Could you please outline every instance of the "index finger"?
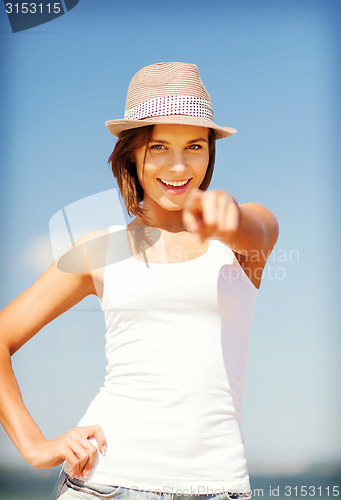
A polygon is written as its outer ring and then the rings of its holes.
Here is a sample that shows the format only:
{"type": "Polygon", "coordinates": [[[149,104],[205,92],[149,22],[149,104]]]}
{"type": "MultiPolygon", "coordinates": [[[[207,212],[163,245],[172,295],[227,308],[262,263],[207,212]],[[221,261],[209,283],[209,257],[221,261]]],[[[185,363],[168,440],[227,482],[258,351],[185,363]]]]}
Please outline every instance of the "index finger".
{"type": "Polygon", "coordinates": [[[200,190],[197,188],[193,188],[189,193],[187,199],[186,198],[185,208],[189,208],[194,209],[192,210],[198,209],[201,207],[201,203],[202,197],[204,193],[200,190]]]}
{"type": "Polygon", "coordinates": [[[201,226],[202,218],[202,194],[199,190],[195,188],[190,192],[185,204],[183,212],[183,220],[184,224],[188,231],[192,232],[197,230],[201,226]]]}

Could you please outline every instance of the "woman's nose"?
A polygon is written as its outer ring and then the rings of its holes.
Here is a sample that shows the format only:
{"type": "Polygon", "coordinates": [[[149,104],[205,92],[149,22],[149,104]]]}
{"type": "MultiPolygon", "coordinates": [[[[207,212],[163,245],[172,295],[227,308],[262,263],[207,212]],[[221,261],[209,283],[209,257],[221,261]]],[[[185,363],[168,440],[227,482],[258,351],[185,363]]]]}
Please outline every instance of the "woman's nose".
{"type": "Polygon", "coordinates": [[[168,169],[171,171],[177,172],[181,172],[187,169],[185,158],[183,153],[179,152],[180,153],[173,153],[168,163],[168,169]]]}

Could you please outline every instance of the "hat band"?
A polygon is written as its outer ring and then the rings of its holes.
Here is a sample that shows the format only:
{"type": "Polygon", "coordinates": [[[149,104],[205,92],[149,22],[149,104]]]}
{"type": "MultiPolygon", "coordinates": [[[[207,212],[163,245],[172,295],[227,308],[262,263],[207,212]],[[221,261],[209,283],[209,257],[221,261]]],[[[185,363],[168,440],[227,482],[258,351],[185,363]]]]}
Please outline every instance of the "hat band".
{"type": "Polygon", "coordinates": [[[213,110],[210,102],[202,98],[192,96],[176,95],[168,95],[149,100],[142,103],[133,108],[125,111],[124,119],[133,120],[139,120],[150,117],[172,115],[184,115],[203,118],[213,121],[213,110]]]}

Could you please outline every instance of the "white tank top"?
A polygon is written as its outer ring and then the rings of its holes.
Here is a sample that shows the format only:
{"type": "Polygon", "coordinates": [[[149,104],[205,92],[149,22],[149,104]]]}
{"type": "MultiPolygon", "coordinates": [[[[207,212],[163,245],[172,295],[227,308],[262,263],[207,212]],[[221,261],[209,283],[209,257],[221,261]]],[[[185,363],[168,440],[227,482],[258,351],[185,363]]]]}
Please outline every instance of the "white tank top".
{"type": "MultiPolygon", "coordinates": [[[[78,425],[101,425],[107,440],[107,453],[104,457],[98,452],[95,466],[88,480],[100,484],[118,485],[128,488],[154,490],[169,492],[208,494],[223,491],[241,492],[250,490],[250,486],[241,425],[242,400],[250,331],[254,304],[258,291],[243,270],[231,249],[217,240],[209,240],[209,250],[201,256],[189,261],[165,264],[143,262],[132,256],[127,246],[121,253],[131,257],[117,262],[110,260],[115,242],[109,238],[101,307],[105,315],[107,372],[104,384],[78,425]]],[[[124,230],[126,226],[109,226],[109,233],[124,230]]]]}

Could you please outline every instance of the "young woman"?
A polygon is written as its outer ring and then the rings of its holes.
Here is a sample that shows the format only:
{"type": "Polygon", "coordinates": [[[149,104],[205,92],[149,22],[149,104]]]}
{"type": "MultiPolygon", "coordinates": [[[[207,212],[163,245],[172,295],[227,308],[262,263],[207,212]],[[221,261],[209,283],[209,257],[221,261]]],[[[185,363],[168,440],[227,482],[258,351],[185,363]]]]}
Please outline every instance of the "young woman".
{"type": "Polygon", "coordinates": [[[256,203],[238,204],[231,194],[223,190],[208,190],[213,171],[216,140],[234,134],[236,129],[215,125],[211,102],[195,65],[182,63],[161,63],[145,67],[134,76],[129,86],[124,119],[105,122],[109,131],[119,138],[109,159],[128,212],[136,217],[126,226],[115,225],[85,235],[76,242],[83,250],[82,254],[71,249],[59,261],[51,265],[33,285],[5,308],[0,315],[0,415],[2,424],[25,460],[38,469],[65,464],[52,496],[62,500],[125,497],[149,498],[199,495],[206,499],[252,498],[241,426],[242,395],[254,301],[261,283],[262,271],[278,237],[278,223],[268,208],[256,203]],[[98,295],[106,320],[107,375],[103,386],[76,427],[64,435],[47,441],[24,406],[9,358],[45,325],[90,294],[98,295]],[[73,266],[73,272],[63,272],[64,263],[73,266]]]}

